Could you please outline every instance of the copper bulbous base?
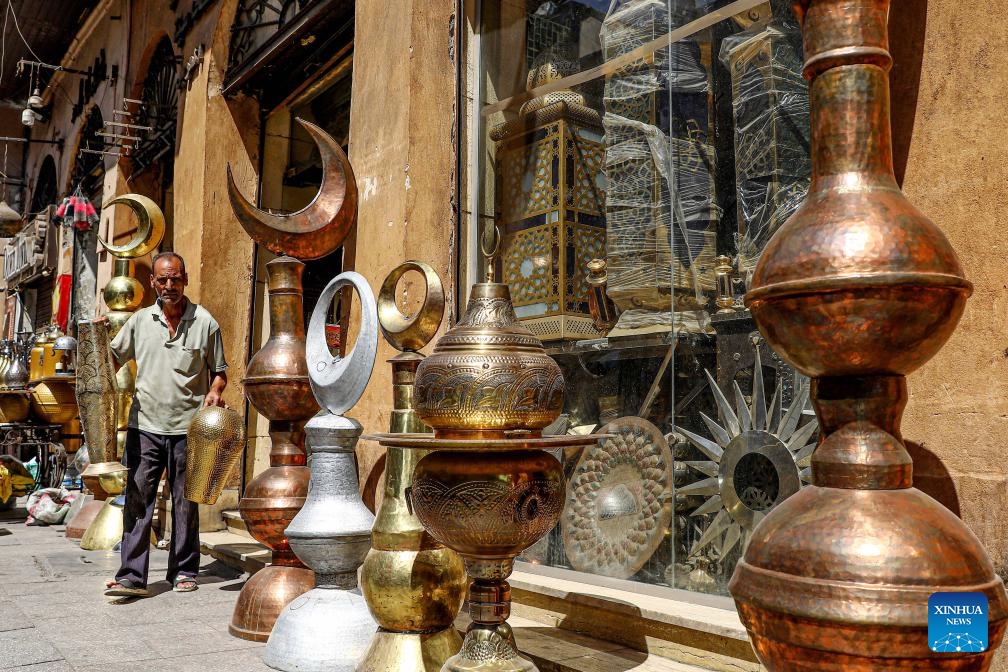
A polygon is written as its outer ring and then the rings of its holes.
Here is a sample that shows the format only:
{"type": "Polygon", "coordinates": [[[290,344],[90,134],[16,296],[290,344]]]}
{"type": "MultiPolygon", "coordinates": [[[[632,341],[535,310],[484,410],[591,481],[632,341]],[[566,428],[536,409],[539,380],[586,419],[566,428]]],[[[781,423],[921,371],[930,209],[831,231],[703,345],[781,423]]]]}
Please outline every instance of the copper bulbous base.
{"type": "Polygon", "coordinates": [[[1008,624],[1008,598],[981,544],[964,523],[936,501],[914,488],[871,490],[808,486],[779,506],[761,523],[728,585],[758,655],[770,672],[824,671],[986,670],[1008,624]],[[933,592],[982,591],[989,600],[989,641],[984,652],[950,655],[928,649],[928,598],[933,592]]]}
{"type": "Polygon", "coordinates": [[[270,565],[257,572],[248,579],[241,591],[234,609],[229,627],[230,634],[243,639],[260,642],[266,642],[279,615],[292,600],[314,588],[315,584],[314,572],[304,567],[280,565],[270,565]]]}

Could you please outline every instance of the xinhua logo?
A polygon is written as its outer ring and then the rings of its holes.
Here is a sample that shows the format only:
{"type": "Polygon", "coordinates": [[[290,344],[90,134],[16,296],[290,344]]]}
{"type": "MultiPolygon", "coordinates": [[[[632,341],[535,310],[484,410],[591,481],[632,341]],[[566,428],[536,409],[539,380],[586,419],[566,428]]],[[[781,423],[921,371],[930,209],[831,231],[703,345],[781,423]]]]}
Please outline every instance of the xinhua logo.
{"type": "Polygon", "coordinates": [[[928,631],[929,645],[932,651],[945,653],[962,654],[981,652],[987,649],[988,641],[988,598],[981,592],[939,592],[931,594],[928,604],[928,631]]]}

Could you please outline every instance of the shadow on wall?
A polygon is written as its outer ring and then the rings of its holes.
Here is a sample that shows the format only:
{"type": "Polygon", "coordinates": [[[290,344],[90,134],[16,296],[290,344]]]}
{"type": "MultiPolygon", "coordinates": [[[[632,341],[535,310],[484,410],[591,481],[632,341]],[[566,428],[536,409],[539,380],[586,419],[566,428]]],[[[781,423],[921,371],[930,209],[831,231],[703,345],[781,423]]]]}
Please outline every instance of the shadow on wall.
{"type": "Polygon", "coordinates": [[[958,517],[961,517],[959,501],[954,482],[948,470],[937,456],[921,444],[912,441],[904,440],[907,450],[910,454],[913,461],[913,479],[915,487],[936,500],[942,504],[958,517]]]}
{"type": "Polygon", "coordinates": [[[889,20],[890,49],[895,62],[890,74],[891,110],[893,137],[893,155],[896,180],[902,187],[914,127],[926,31],[928,0],[902,0],[892,3],[889,20]]]}

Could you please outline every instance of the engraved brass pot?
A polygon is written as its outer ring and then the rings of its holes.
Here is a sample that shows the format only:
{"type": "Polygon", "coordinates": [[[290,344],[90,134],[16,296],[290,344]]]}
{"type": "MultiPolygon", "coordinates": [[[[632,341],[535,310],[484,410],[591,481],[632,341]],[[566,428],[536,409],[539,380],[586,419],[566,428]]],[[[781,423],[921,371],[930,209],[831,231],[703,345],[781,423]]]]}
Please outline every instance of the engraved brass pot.
{"type": "Polygon", "coordinates": [[[203,408],[194,416],[187,433],[186,476],[184,494],[187,499],[202,504],[212,505],[216,503],[240,458],[245,446],[245,428],[240,414],[232,409],[213,406],[203,408]]]}
{"type": "Polygon", "coordinates": [[[539,340],[517,320],[507,284],[481,283],[473,286],[466,312],[457,324],[438,341],[432,353],[418,367],[414,389],[414,407],[418,415],[441,436],[500,436],[504,430],[521,429],[536,432],[551,423],[562,411],[564,383],[559,366],[545,353],[539,340]]]}
{"type": "Polygon", "coordinates": [[[460,652],[446,660],[443,671],[525,672],[537,669],[533,663],[520,655],[509,624],[511,596],[508,581],[515,557],[547,533],[558,522],[564,499],[564,476],[561,464],[545,450],[594,443],[599,437],[541,437],[541,430],[559,415],[563,402],[564,381],[558,366],[547,356],[540,341],[517,320],[507,286],[490,282],[473,286],[465,317],[439,340],[432,354],[417,367],[414,402],[417,415],[434,429],[434,434],[387,434],[375,436],[383,446],[434,451],[417,462],[408,496],[414,513],[433,538],[462,555],[469,579],[469,611],[472,618],[460,652]]]}
{"type": "Polygon", "coordinates": [[[1008,595],[982,545],[963,523],[939,503],[912,487],[912,461],[902,442],[900,418],[907,399],[905,376],[924,363],[941,347],[955,328],[971,289],[951,246],[937,227],[905,199],[893,177],[889,120],[888,0],[806,0],[798,5],[805,43],[805,75],[811,82],[813,177],[807,201],[773,237],[757,264],[746,302],[766,339],[784,358],[813,379],[811,393],[824,437],[812,457],[812,483],[772,511],[756,528],[729,586],[759,658],[770,671],[986,670],[1002,638],[1008,616],[1008,595]],[[935,592],[984,592],[989,602],[989,635],[983,651],[955,654],[933,652],[928,639],[928,597],[935,592]]]}
{"type": "Polygon", "coordinates": [[[272,550],[272,565],[252,576],[243,587],[228,630],[237,637],[266,642],[278,615],[290,601],[314,586],[314,575],[291,550],[284,530],[304,504],[310,476],[304,450],[303,424],[318,411],[319,407],[311,391],[307,373],[301,280],[304,264],[290,257],[282,257],[267,263],[271,333],[267,342],[250,361],[244,382],[246,397],[268,419],[271,443],[270,466],[248,483],[239,504],[239,511],[251,536],[272,550]]]}
{"type": "Polygon", "coordinates": [[[564,499],[564,476],[561,464],[551,455],[539,449],[458,455],[450,451],[437,451],[421,459],[415,469],[410,494],[414,512],[434,538],[462,554],[471,576],[474,566],[479,565],[482,572],[495,571],[508,575],[515,557],[552,529],[559,519],[564,499]]]}

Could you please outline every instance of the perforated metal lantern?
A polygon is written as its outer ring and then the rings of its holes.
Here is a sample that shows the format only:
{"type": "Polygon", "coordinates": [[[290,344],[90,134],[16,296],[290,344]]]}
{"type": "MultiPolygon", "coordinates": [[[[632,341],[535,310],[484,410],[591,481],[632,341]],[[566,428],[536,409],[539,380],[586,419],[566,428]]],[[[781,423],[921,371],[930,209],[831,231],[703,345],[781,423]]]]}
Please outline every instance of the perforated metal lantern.
{"type": "Polygon", "coordinates": [[[187,447],[186,478],[184,494],[187,499],[198,503],[211,505],[216,503],[241,455],[245,445],[245,428],[240,415],[232,409],[213,406],[201,409],[193,419],[187,433],[187,447]]]}

